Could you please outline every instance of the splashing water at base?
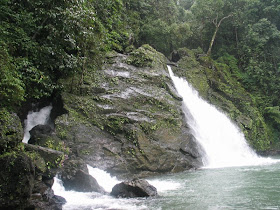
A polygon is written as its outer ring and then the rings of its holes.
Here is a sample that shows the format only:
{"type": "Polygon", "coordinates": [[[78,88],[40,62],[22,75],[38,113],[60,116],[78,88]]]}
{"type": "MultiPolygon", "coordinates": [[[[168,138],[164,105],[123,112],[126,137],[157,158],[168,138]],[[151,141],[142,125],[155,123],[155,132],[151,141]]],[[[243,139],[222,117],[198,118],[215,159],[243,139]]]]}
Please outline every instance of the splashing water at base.
{"type": "Polygon", "coordinates": [[[214,107],[199,97],[198,92],[192,88],[186,80],[174,76],[170,66],[168,66],[169,73],[177,91],[183,99],[183,111],[187,117],[188,125],[190,126],[192,133],[196,139],[202,146],[205,150],[206,154],[203,160],[205,167],[216,168],[222,167],[241,166],[250,165],[269,164],[277,161],[269,158],[259,158],[256,154],[248,145],[244,136],[240,131],[237,126],[233,124],[229,118],[223,113],[219,111],[214,107]]]}
{"type": "Polygon", "coordinates": [[[104,195],[99,193],[93,192],[84,193],[80,192],[72,191],[65,191],[65,190],[62,184],[62,181],[57,178],[55,178],[55,180],[54,184],[52,188],[53,189],[55,194],[61,196],[65,198],[67,202],[63,207],[64,210],[90,209],[122,209],[127,210],[132,209],[130,210],[139,209],[147,209],[146,206],[140,204],[142,200],[132,199],[116,199],[108,195],[104,195]]]}
{"type": "Polygon", "coordinates": [[[103,187],[106,192],[111,192],[113,187],[120,182],[116,177],[113,177],[108,173],[100,169],[91,167],[92,166],[87,165],[89,172],[90,175],[95,178],[99,185],[103,187]]]}
{"type": "MultiPolygon", "coordinates": [[[[111,196],[98,193],[94,192],[86,193],[71,191],[65,191],[61,180],[55,177],[55,181],[52,188],[55,194],[61,196],[65,198],[67,202],[63,207],[64,210],[89,209],[119,209],[136,210],[149,209],[145,204],[146,198],[139,198],[127,199],[115,198],[111,196]]],[[[108,173],[104,171],[97,168],[94,168],[88,165],[90,175],[94,177],[98,181],[99,185],[103,187],[107,193],[110,193],[114,185],[121,182],[115,177],[113,177],[108,173]]],[[[151,180],[146,180],[151,184],[156,187],[160,195],[170,191],[176,190],[180,188],[180,184],[170,180],[155,179],[151,180]]]]}
{"type": "Polygon", "coordinates": [[[23,142],[27,144],[30,138],[30,134],[29,131],[34,127],[37,125],[44,125],[48,122],[49,118],[52,108],[52,106],[50,105],[43,108],[37,112],[29,112],[27,116],[27,118],[24,122],[25,125],[23,142]]]}

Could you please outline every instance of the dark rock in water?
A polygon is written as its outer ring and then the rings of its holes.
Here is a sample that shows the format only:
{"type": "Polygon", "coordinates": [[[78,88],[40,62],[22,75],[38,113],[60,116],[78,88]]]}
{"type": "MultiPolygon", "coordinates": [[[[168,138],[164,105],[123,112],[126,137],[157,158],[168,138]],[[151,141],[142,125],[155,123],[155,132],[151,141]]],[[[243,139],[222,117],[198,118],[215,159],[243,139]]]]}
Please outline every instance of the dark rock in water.
{"type": "Polygon", "coordinates": [[[157,189],[153,186],[149,184],[146,180],[140,179],[133,179],[135,180],[122,182],[114,186],[111,193],[110,193],[112,196],[126,198],[145,197],[150,197],[157,196],[157,189]]]}
{"type": "Polygon", "coordinates": [[[34,186],[35,169],[31,159],[23,153],[14,154],[12,153],[1,157],[0,160],[1,164],[0,165],[0,209],[21,209],[27,206],[28,201],[32,193],[32,190],[34,186]]]}
{"type": "Polygon", "coordinates": [[[88,172],[87,166],[86,165],[83,161],[79,160],[70,160],[65,162],[61,176],[61,179],[66,190],[73,190],[81,192],[95,192],[104,193],[105,191],[97,182],[95,178],[91,176],[88,172]]]}
{"type": "Polygon", "coordinates": [[[10,113],[8,112],[4,109],[0,109],[0,155],[6,151],[15,147],[22,141],[23,135],[23,129],[21,125],[21,122],[18,116],[14,113],[10,113]]]}
{"type": "Polygon", "coordinates": [[[34,136],[41,135],[39,134],[44,135],[44,134],[47,135],[51,134],[54,131],[52,127],[49,125],[42,125],[40,124],[36,126],[31,129],[30,134],[34,136]]]}
{"type": "Polygon", "coordinates": [[[50,200],[54,195],[54,193],[52,189],[50,188],[52,187],[47,186],[44,182],[38,181],[39,182],[35,182],[34,188],[32,193],[35,194],[39,193],[44,200],[50,200]]]}

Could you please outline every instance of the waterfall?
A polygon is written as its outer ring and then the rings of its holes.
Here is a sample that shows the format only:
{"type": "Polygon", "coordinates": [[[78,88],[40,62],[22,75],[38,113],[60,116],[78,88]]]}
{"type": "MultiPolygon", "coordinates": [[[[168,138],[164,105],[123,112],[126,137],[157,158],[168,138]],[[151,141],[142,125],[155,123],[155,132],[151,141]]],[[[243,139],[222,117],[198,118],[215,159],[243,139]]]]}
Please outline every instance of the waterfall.
{"type": "Polygon", "coordinates": [[[273,162],[273,160],[269,158],[261,158],[249,147],[243,134],[237,126],[223,113],[202,99],[196,90],[184,79],[174,76],[170,66],[168,66],[169,73],[177,91],[183,99],[183,111],[186,116],[188,124],[192,133],[196,139],[202,146],[206,153],[203,158],[203,162],[205,167],[213,168],[237,166],[255,165],[273,162]]]}
{"type": "Polygon", "coordinates": [[[24,143],[28,143],[29,139],[30,139],[30,135],[29,131],[34,127],[39,124],[44,125],[48,123],[52,107],[51,105],[50,105],[43,108],[37,112],[34,112],[32,111],[28,113],[27,118],[24,122],[25,126],[24,131],[24,136],[23,141],[24,143]]]}

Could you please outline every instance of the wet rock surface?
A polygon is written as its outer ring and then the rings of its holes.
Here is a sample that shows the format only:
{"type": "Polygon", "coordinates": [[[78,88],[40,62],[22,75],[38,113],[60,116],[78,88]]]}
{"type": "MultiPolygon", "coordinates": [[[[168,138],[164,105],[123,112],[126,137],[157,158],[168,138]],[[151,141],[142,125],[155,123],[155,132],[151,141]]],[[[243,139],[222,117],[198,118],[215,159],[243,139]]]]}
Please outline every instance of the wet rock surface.
{"type": "Polygon", "coordinates": [[[69,161],[65,161],[62,173],[61,174],[61,179],[66,190],[74,190],[80,192],[96,192],[103,193],[106,191],[97,183],[96,179],[91,176],[88,172],[88,170],[86,164],[81,160],[67,160],[69,161]]]}
{"type": "Polygon", "coordinates": [[[115,197],[122,198],[126,198],[145,197],[153,197],[158,195],[157,193],[157,189],[153,186],[149,184],[146,180],[140,179],[134,179],[134,180],[122,182],[114,186],[111,193],[109,194],[115,197]]]}
{"type": "Polygon", "coordinates": [[[198,153],[191,153],[185,148],[192,144],[185,144],[184,153],[181,148],[182,142],[188,142],[189,130],[181,110],[182,100],[177,94],[168,73],[164,56],[148,46],[143,46],[137,53],[126,55],[115,53],[108,54],[106,63],[101,71],[91,72],[85,76],[83,85],[79,89],[71,91],[71,81],[62,81],[63,85],[70,91],[62,93],[64,108],[69,112],[57,118],[55,122],[56,132],[61,139],[69,146],[73,155],[84,160],[90,165],[107,171],[115,175],[132,176],[130,175],[145,176],[168,172],[176,172],[200,166],[201,162],[198,153]]]}

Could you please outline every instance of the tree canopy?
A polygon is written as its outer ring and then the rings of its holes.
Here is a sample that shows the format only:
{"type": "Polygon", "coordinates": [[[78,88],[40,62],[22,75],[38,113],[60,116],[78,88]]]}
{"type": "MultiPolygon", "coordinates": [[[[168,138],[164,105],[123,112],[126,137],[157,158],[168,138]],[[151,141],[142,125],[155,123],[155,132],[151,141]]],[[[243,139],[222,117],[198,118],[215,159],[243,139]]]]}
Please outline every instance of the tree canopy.
{"type": "Polygon", "coordinates": [[[239,80],[250,93],[256,98],[256,102],[265,115],[269,115],[269,107],[279,107],[280,81],[280,0],[274,0],[142,0],[35,0],[1,0],[0,5],[0,106],[15,109],[20,106],[21,102],[28,99],[38,99],[49,96],[55,91],[62,89],[57,81],[61,78],[73,77],[73,81],[79,81],[74,85],[82,85],[85,72],[94,71],[101,65],[105,52],[113,50],[124,53],[129,52],[132,46],[137,47],[147,43],[167,56],[173,51],[183,47],[194,49],[201,48],[208,56],[220,62],[235,63],[234,68],[239,80]]]}

